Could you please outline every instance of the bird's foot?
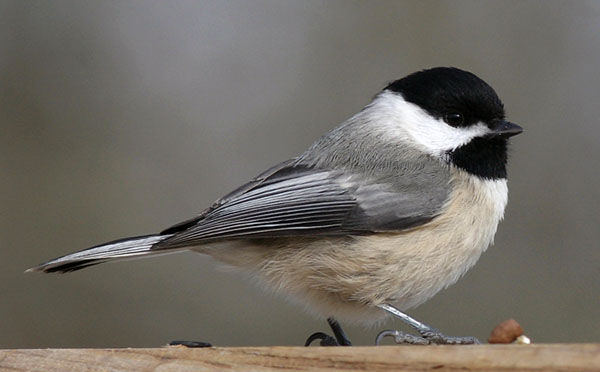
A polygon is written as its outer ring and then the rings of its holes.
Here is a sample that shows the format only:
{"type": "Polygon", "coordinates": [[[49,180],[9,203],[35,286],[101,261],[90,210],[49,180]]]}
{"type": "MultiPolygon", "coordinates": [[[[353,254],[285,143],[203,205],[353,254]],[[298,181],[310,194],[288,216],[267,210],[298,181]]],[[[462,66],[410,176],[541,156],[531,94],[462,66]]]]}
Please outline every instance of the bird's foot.
{"type": "Polygon", "coordinates": [[[456,337],[444,335],[440,331],[421,322],[411,317],[392,306],[388,304],[380,304],[378,307],[401,319],[401,320],[414,329],[420,334],[420,337],[404,333],[399,331],[389,330],[383,331],[379,333],[376,339],[376,344],[379,344],[384,337],[394,337],[394,342],[401,344],[414,344],[418,345],[439,344],[468,345],[466,344],[480,344],[480,341],[474,337],[456,337]]]}
{"type": "Polygon", "coordinates": [[[393,337],[396,344],[425,345],[436,344],[440,345],[444,344],[455,345],[459,345],[480,344],[480,342],[477,338],[468,336],[466,337],[454,337],[445,335],[434,329],[421,333],[421,336],[417,336],[399,331],[395,330],[385,330],[379,333],[376,338],[376,345],[379,345],[385,337],[393,337]]]}
{"type": "Polygon", "coordinates": [[[190,348],[199,348],[212,347],[212,344],[206,342],[192,341],[182,341],[178,340],[176,341],[172,341],[168,344],[171,346],[184,346],[190,348]]]}
{"type": "Polygon", "coordinates": [[[316,340],[320,340],[320,346],[352,346],[352,344],[339,324],[336,320],[332,318],[328,318],[327,320],[333,332],[335,337],[330,336],[322,332],[317,332],[311,335],[305,342],[305,346],[309,346],[312,342],[316,340]]]}
{"type": "Polygon", "coordinates": [[[304,346],[310,346],[310,344],[316,340],[320,340],[319,346],[324,346],[341,346],[340,345],[337,340],[333,337],[322,332],[317,332],[310,335],[306,341],[304,346]]]}

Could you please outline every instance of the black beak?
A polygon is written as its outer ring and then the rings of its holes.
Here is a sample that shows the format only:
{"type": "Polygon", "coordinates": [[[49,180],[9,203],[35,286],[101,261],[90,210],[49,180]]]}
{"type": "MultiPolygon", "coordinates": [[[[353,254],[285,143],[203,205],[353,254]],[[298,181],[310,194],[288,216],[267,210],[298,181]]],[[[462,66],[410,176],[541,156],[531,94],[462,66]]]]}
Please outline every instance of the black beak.
{"type": "Polygon", "coordinates": [[[489,134],[489,136],[511,137],[512,136],[517,135],[523,132],[523,128],[516,124],[506,121],[501,120],[497,122],[491,129],[493,130],[489,134]]]}

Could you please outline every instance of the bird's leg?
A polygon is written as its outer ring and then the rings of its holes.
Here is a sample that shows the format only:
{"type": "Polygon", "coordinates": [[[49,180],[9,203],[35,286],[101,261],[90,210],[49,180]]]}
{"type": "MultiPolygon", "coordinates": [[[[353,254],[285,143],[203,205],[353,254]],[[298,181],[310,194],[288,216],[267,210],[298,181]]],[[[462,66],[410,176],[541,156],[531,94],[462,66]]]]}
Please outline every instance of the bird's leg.
{"type": "Polygon", "coordinates": [[[305,343],[305,346],[309,346],[313,341],[317,340],[321,340],[320,343],[321,346],[352,346],[352,342],[348,339],[340,325],[335,319],[330,317],[327,321],[333,332],[335,338],[326,334],[322,332],[317,332],[313,334],[309,337],[305,343]]]}
{"type": "Polygon", "coordinates": [[[382,304],[377,306],[397,317],[414,329],[421,335],[421,337],[408,334],[398,331],[390,330],[386,330],[379,333],[376,339],[376,344],[379,344],[384,337],[394,337],[395,343],[402,343],[426,345],[429,344],[480,344],[479,340],[473,337],[455,337],[444,335],[440,331],[421,322],[407,315],[396,308],[388,304],[382,304]]]}
{"type": "Polygon", "coordinates": [[[332,330],[337,341],[340,346],[352,346],[351,342],[348,338],[338,322],[333,318],[329,317],[327,321],[332,330]]]}

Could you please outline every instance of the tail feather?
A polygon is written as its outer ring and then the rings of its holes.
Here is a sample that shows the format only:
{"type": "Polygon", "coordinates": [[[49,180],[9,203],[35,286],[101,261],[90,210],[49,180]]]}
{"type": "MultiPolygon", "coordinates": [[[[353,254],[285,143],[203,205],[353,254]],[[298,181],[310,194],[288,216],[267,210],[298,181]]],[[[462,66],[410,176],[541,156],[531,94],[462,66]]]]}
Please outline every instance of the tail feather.
{"type": "Polygon", "coordinates": [[[64,273],[78,270],[87,267],[109,261],[131,258],[136,258],[150,255],[170,253],[177,251],[176,249],[170,252],[151,250],[152,246],[163,240],[172,236],[172,234],[166,234],[164,235],[151,235],[141,236],[117,240],[93,247],[54,259],[27,270],[25,272],[31,272],[42,271],[47,273],[54,272],[59,272],[64,273]]]}

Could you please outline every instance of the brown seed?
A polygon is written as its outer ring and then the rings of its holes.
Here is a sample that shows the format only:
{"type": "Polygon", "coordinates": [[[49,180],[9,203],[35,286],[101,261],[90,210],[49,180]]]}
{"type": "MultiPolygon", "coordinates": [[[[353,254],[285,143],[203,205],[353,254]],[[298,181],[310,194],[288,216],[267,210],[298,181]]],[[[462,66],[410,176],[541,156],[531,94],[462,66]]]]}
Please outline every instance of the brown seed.
{"type": "Polygon", "coordinates": [[[524,331],[517,321],[513,319],[509,319],[497,325],[492,331],[488,341],[490,344],[499,343],[511,343],[516,340],[519,336],[523,335],[524,331]]]}

